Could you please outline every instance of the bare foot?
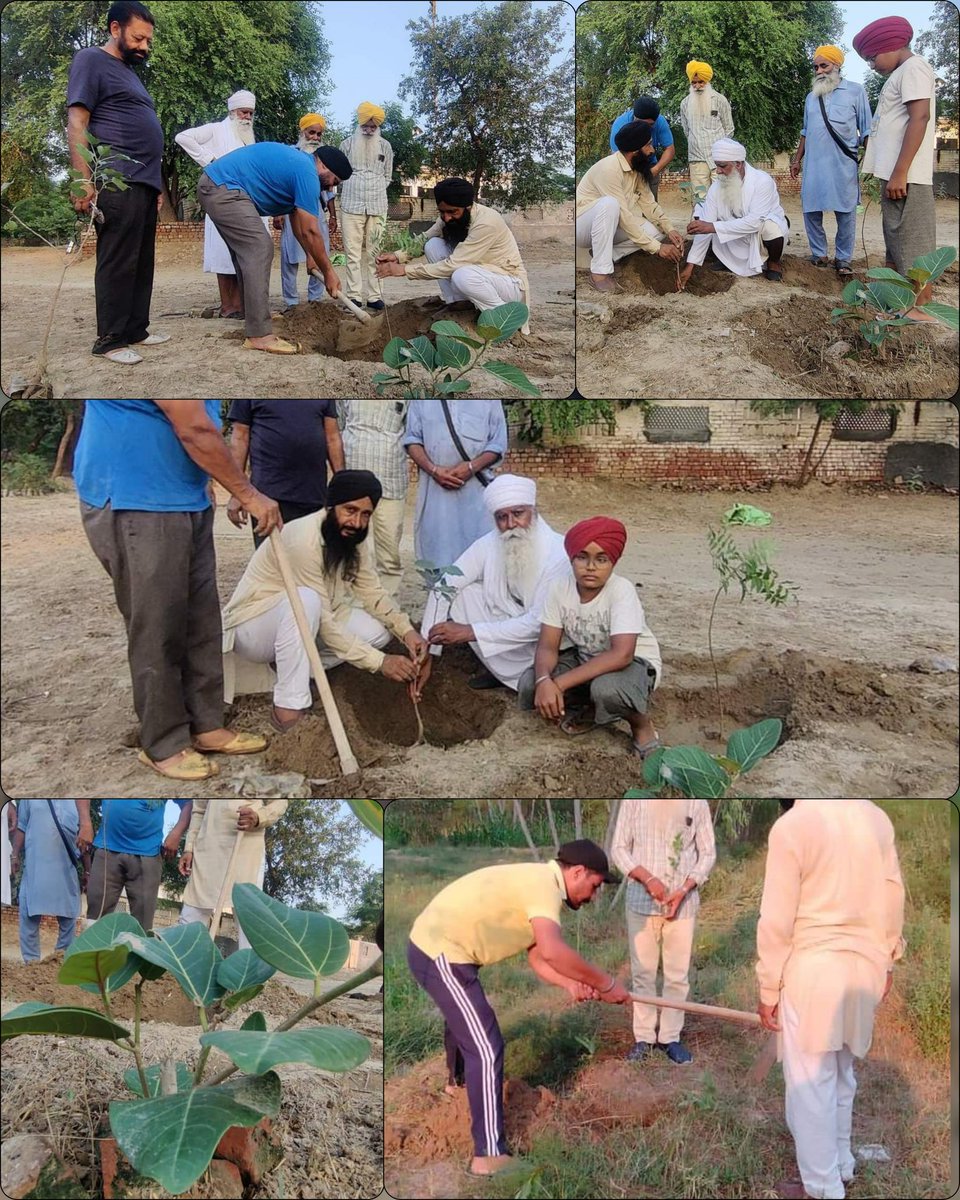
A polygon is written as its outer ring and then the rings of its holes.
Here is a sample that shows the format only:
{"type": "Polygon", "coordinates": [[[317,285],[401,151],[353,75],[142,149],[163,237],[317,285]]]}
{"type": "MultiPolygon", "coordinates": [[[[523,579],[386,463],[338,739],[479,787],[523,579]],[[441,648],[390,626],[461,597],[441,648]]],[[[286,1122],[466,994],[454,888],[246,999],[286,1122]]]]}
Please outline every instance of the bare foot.
{"type": "Polygon", "coordinates": [[[495,1174],[512,1164],[513,1160],[512,1155],[505,1154],[493,1156],[475,1156],[472,1160],[470,1169],[472,1174],[485,1176],[495,1174]]]}
{"type": "Polygon", "coordinates": [[[923,311],[916,306],[904,312],[903,316],[907,319],[919,323],[928,323],[932,322],[936,323],[936,318],[930,314],[923,311]]]}
{"type": "Polygon", "coordinates": [[[259,349],[266,349],[277,344],[283,340],[275,334],[271,334],[260,337],[252,337],[247,339],[252,347],[259,349]]]}
{"type": "Polygon", "coordinates": [[[448,1084],[443,1087],[443,1093],[448,1097],[454,1098],[463,1092],[463,1086],[448,1084]]]}
{"type": "Polygon", "coordinates": [[[225,728],[210,731],[194,736],[195,749],[212,752],[219,750],[232,741],[236,735],[233,731],[225,728]]]}
{"type": "Polygon", "coordinates": [[[191,748],[187,748],[170,757],[160,760],[153,760],[154,766],[162,772],[170,768],[181,765],[185,757],[195,752],[191,748]]]}

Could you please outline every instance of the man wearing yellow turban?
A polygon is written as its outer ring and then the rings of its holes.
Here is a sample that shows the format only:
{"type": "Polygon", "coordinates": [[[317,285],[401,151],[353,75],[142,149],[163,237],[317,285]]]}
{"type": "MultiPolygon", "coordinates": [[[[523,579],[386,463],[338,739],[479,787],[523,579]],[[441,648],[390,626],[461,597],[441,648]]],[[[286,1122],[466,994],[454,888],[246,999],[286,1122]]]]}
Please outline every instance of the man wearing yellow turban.
{"type": "Polygon", "coordinates": [[[710,156],[710,145],[722,138],[731,138],[735,129],[730,105],[726,97],[714,90],[711,83],[713,70],[710,64],[692,59],[685,68],[690,84],[689,94],[681,101],[680,112],[681,124],[688,143],[688,164],[694,199],[703,199],[712,181],[717,178],[714,162],[710,156]]]}
{"type": "MultiPolygon", "coordinates": [[[[291,222],[283,216],[273,218],[273,228],[282,230],[280,245],[281,259],[281,283],[284,302],[288,308],[299,305],[298,270],[301,262],[307,265],[307,299],[311,302],[322,301],[326,290],[322,280],[308,272],[313,262],[308,263],[306,253],[294,235],[291,222]]],[[[321,143],[326,124],[325,118],[317,113],[307,113],[298,121],[299,133],[296,148],[307,154],[312,154],[321,143]]],[[[335,190],[326,190],[321,185],[318,224],[328,255],[330,251],[330,235],[336,231],[336,216],[334,204],[335,190]]]]}
{"type": "Polygon", "coordinates": [[[375,266],[386,223],[387,207],[387,188],[393,175],[393,151],[390,143],[381,136],[380,127],[385,119],[384,108],[364,100],[357,108],[357,129],[339,145],[353,167],[353,176],[342,186],[340,200],[342,235],[346,257],[345,282],[346,295],[360,305],[366,300],[368,308],[379,310],[383,308],[375,266]]]}
{"type": "Polygon", "coordinates": [[[858,146],[866,143],[871,128],[872,116],[866,92],[860,84],[842,78],[840,70],[844,60],[843,52],[834,45],[821,45],[815,50],[812,61],[814,76],[812,88],[805,101],[803,123],[798,147],[791,161],[790,174],[795,180],[802,170],[801,207],[812,262],[818,266],[829,266],[828,243],[823,223],[824,212],[834,212],[837,224],[834,265],[840,278],[852,277],[851,263],[855,242],[856,208],[860,198],[857,153],[858,146]]]}

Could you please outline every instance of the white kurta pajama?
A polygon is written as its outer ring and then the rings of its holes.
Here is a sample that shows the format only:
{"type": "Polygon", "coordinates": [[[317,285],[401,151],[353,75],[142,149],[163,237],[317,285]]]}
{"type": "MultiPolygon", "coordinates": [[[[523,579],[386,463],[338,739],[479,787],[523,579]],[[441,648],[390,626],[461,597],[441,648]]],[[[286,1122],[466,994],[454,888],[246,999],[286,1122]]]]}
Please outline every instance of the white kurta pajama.
{"type": "MultiPolygon", "coordinates": [[[[177,144],[202,168],[244,145],[236,134],[236,123],[229,117],[219,122],[214,122],[180,132],[174,137],[177,144]]],[[[209,216],[205,216],[204,229],[204,250],[203,269],[205,273],[235,275],[236,271],[227,246],[209,216]]],[[[262,218],[269,233],[271,227],[269,218],[262,218]]]]}
{"type": "MultiPolygon", "coordinates": [[[[477,638],[469,644],[487,669],[507,687],[516,690],[520,677],[533,663],[539,635],[541,610],[552,583],[571,569],[563,544],[563,537],[538,517],[535,534],[539,566],[530,595],[518,598],[510,592],[504,569],[500,533],[494,530],[475,541],[455,562],[464,575],[448,577],[448,582],[458,593],[447,614],[447,601],[432,591],[427,598],[421,630],[425,639],[434,624],[447,619],[472,625],[477,638]]],[[[431,646],[430,653],[440,655],[442,646],[431,646]]]]}
{"type": "Polygon", "coordinates": [[[742,197],[744,216],[737,218],[728,217],[721,196],[721,184],[719,180],[711,185],[704,202],[700,219],[716,225],[713,233],[695,235],[687,257],[687,264],[701,265],[710,247],[719,260],[735,274],[741,276],[758,275],[762,269],[762,241],[789,236],[789,228],[774,180],[770,175],[745,163],[742,197]]]}
{"type": "Polygon", "coordinates": [[[771,829],[760,920],[757,929],[759,993],[762,1003],[781,1006],[779,1047],[785,1077],[787,1122],[795,1141],[797,1162],[806,1192],[817,1200],[842,1200],[855,1166],[850,1144],[855,1079],[852,1059],[865,1056],[871,1044],[875,1014],[892,964],[903,952],[904,893],[891,821],[871,800],[800,800],[771,829]]]}

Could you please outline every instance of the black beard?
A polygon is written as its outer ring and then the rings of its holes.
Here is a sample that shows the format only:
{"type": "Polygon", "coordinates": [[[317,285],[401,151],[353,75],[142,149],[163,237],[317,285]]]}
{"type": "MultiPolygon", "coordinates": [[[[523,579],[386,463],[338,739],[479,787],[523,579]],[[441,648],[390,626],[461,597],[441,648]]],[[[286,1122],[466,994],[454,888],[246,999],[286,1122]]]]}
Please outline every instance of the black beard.
{"type": "Polygon", "coordinates": [[[132,67],[140,65],[146,62],[149,56],[148,52],[144,52],[134,49],[126,47],[121,40],[119,46],[124,63],[132,67]]]}
{"type": "Polygon", "coordinates": [[[778,802],[782,812],[788,811],[795,805],[795,800],[779,800],[778,802]]]}
{"type": "Polygon", "coordinates": [[[470,229],[471,215],[469,209],[464,212],[462,217],[445,222],[443,236],[444,242],[452,248],[466,240],[470,229]]]}
{"type": "Polygon", "coordinates": [[[634,156],[631,165],[633,170],[641,176],[649,187],[652,185],[653,176],[649,160],[642,151],[638,151],[634,156]]]}
{"type": "Polygon", "coordinates": [[[359,556],[358,547],[367,538],[368,529],[358,530],[353,537],[345,537],[341,532],[332,507],[327,513],[321,525],[321,530],[324,542],[323,553],[323,566],[326,573],[335,574],[339,568],[345,581],[351,583],[355,581],[359,565],[359,556]]]}

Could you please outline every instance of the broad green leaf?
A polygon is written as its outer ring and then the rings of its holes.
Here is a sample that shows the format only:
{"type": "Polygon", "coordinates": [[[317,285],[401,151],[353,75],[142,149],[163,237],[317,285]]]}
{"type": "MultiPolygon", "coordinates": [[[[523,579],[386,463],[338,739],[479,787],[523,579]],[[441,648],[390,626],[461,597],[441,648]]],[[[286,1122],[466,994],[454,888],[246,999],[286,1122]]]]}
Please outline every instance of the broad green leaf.
{"type": "Polygon", "coordinates": [[[382,353],[382,358],[385,364],[390,367],[396,369],[404,365],[405,360],[400,356],[400,351],[406,344],[404,340],[398,337],[393,337],[387,344],[382,353]]]}
{"type": "Polygon", "coordinates": [[[648,788],[646,789],[630,789],[624,793],[624,798],[654,798],[660,795],[661,788],[648,788]]]}
{"type": "Polygon", "coordinates": [[[128,190],[129,186],[124,180],[120,179],[112,180],[109,186],[112,188],[123,191],[128,190]]]}
{"type": "Polygon", "coordinates": [[[220,1001],[226,1010],[231,1012],[256,998],[264,989],[264,984],[258,984],[241,990],[238,992],[229,994],[220,1001]]]}
{"type": "Polygon", "coordinates": [[[912,267],[906,271],[908,278],[922,284],[926,283],[930,278],[930,271],[916,267],[912,267]]]}
{"type": "Polygon", "coordinates": [[[378,372],[373,375],[372,380],[375,384],[402,383],[403,379],[398,375],[387,373],[378,372]]]}
{"type": "Polygon", "coordinates": [[[914,299],[914,291],[910,286],[891,283],[872,282],[865,285],[866,301],[880,310],[891,311],[911,306],[914,299]]]}
{"type": "Polygon", "coordinates": [[[441,395],[448,395],[462,393],[469,391],[471,385],[467,379],[456,379],[458,380],[441,381],[436,386],[436,392],[441,395]]]}
{"type": "MultiPolygon", "coordinates": [[[[191,1091],[193,1085],[193,1073],[185,1062],[176,1061],[177,1089],[178,1093],[191,1091]]],[[[155,1064],[145,1068],[149,1097],[154,1097],[158,1095],[160,1084],[161,1064],[155,1064]]],[[[123,1076],[124,1082],[128,1088],[138,1096],[143,1097],[142,1087],[138,1070],[135,1066],[126,1070],[123,1076]]]]}
{"type": "Polygon", "coordinates": [[[499,339],[500,335],[499,329],[493,325],[481,325],[478,321],[477,330],[478,336],[482,338],[484,342],[492,343],[495,340],[499,339]]]}
{"type": "Polygon", "coordinates": [[[721,755],[714,755],[715,761],[733,778],[741,773],[741,768],[739,763],[728,757],[721,755]]]}
{"type": "Polygon", "coordinates": [[[282,971],[295,977],[313,979],[318,975],[333,974],[345,964],[349,955],[349,939],[345,929],[335,920],[321,913],[300,911],[290,908],[270,897],[252,884],[234,884],[232,896],[235,915],[252,947],[259,957],[282,971]]]}
{"type": "Polygon", "coordinates": [[[957,308],[940,303],[932,302],[921,306],[921,311],[927,312],[954,330],[958,330],[958,318],[960,318],[960,313],[957,308]]]}
{"type": "Polygon", "coordinates": [[[957,250],[953,247],[940,247],[928,254],[920,256],[914,261],[913,266],[929,272],[929,280],[937,280],[957,257],[957,250]]]}
{"type": "Polygon", "coordinates": [[[436,357],[438,366],[453,367],[460,369],[465,367],[469,364],[471,356],[470,352],[466,345],[454,338],[438,334],[436,340],[436,357]]]}
{"type": "Polygon", "coordinates": [[[898,282],[904,286],[909,287],[910,285],[908,279],[905,279],[898,271],[885,267],[877,267],[867,271],[866,275],[867,279],[876,280],[886,280],[898,282]]]}
{"type": "Polygon", "coordinates": [[[490,340],[486,330],[492,328],[497,331],[494,336],[495,340],[501,340],[509,337],[518,330],[527,322],[529,315],[529,310],[525,304],[518,302],[510,302],[480,313],[477,323],[477,333],[486,340],[490,340]]]}
{"type": "Polygon", "coordinates": [[[231,1079],[215,1087],[202,1087],[174,1095],[126,1102],[112,1102],[109,1109],[111,1130],[121,1149],[139,1173],[159,1182],[170,1194],[178,1195],[191,1187],[208,1166],[221,1137],[232,1126],[253,1127],[265,1115],[276,1116],[279,1111],[280,1079],[272,1073],[263,1077],[231,1079]]]}
{"type": "Polygon", "coordinates": [[[276,968],[265,962],[251,949],[242,949],[220,962],[217,968],[216,981],[228,992],[240,992],[253,986],[263,984],[276,973],[276,968]]]}
{"type": "Polygon", "coordinates": [[[849,309],[845,307],[837,307],[832,310],[830,315],[831,321],[835,323],[840,318],[851,314],[849,309]]]}
{"type": "Polygon", "coordinates": [[[265,1032],[267,1027],[265,1015],[260,1011],[255,1011],[248,1016],[241,1026],[241,1030],[250,1030],[258,1032],[265,1032]]]}
{"type": "Polygon", "coordinates": [[[302,1062],[327,1071],[342,1072],[354,1069],[369,1058],[371,1044],[365,1037],[347,1029],[329,1026],[316,1029],[295,1029],[283,1032],[220,1031],[201,1035],[200,1045],[216,1047],[244,1072],[258,1074],[282,1063],[302,1062]]]}
{"type": "Polygon", "coordinates": [[[382,840],[384,836],[384,811],[382,805],[376,800],[363,799],[347,800],[355,815],[368,830],[382,840]]]}
{"type": "Polygon", "coordinates": [[[58,1007],[30,1002],[16,1008],[0,1021],[0,1040],[4,1041],[15,1036],[53,1034],[93,1038],[116,1042],[131,1037],[128,1030],[100,1013],[83,1007],[58,1007]]]}
{"type": "Polygon", "coordinates": [[[117,945],[110,948],[82,950],[65,957],[57,976],[58,983],[69,985],[85,984],[93,986],[99,994],[101,985],[106,989],[110,977],[120,971],[127,962],[130,953],[129,946],[117,945]]]}
{"type": "Polygon", "coordinates": [[[434,347],[429,338],[421,335],[411,340],[408,344],[411,358],[422,365],[428,370],[433,370],[436,364],[436,360],[434,347]]]}
{"type": "Polygon", "coordinates": [[[530,381],[524,373],[514,365],[495,361],[481,364],[484,370],[507,383],[512,385],[525,394],[537,397],[541,395],[539,387],[530,381]]]}
{"type": "Polygon", "coordinates": [[[455,337],[460,337],[465,336],[465,330],[457,322],[447,319],[434,322],[431,326],[431,330],[435,333],[455,337]]]}
{"type": "Polygon", "coordinates": [[[729,738],[727,744],[727,756],[739,764],[739,768],[741,775],[749,770],[755,763],[775,749],[781,736],[783,726],[781,719],[766,719],[744,729],[736,730],[729,738]]]}
{"type": "Polygon", "coordinates": [[[698,747],[691,746],[667,748],[661,761],[660,772],[662,779],[688,796],[694,798],[718,798],[725,795],[731,781],[727,774],[711,756],[698,747]]]}
{"type": "Polygon", "coordinates": [[[166,969],[175,977],[190,1001],[197,1006],[207,1006],[220,998],[225,990],[217,981],[217,970],[223,959],[204,923],[194,922],[189,924],[172,926],[165,929],[155,938],[137,937],[130,933],[121,934],[118,939],[130,945],[137,954],[151,962],[166,969]]]}
{"type": "Polygon", "coordinates": [[[661,763],[666,747],[661,746],[647,755],[643,761],[642,772],[643,781],[651,786],[661,784],[660,767],[661,763]]]}
{"type": "Polygon", "coordinates": [[[76,147],[76,151],[81,158],[86,162],[91,165],[93,164],[95,157],[94,153],[85,145],[77,143],[76,147]]]}
{"type": "MultiPolygon", "coordinates": [[[[61,982],[68,982],[63,976],[63,971],[74,955],[90,951],[111,949],[124,944],[119,941],[119,935],[126,932],[142,937],[147,936],[139,922],[129,913],[117,912],[100,918],[82,932],[68,948],[60,974],[61,982]]],[[[146,978],[159,978],[163,973],[162,969],[154,966],[139,956],[131,952],[128,945],[128,956],[125,964],[107,979],[107,991],[112,994],[125,985],[138,971],[146,978]]],[[[99,989],[94,982],[79,983],[82,988],[92,994],[99,995],[99,989]]]]}
{"type": "Polygon", "coordinates": [[[842,297],[846,304],[851,305],[856,305],[861,302],[860,295],[864,289],[864,285],[854,278],[846,284],[842,291],[842,297]]]}

